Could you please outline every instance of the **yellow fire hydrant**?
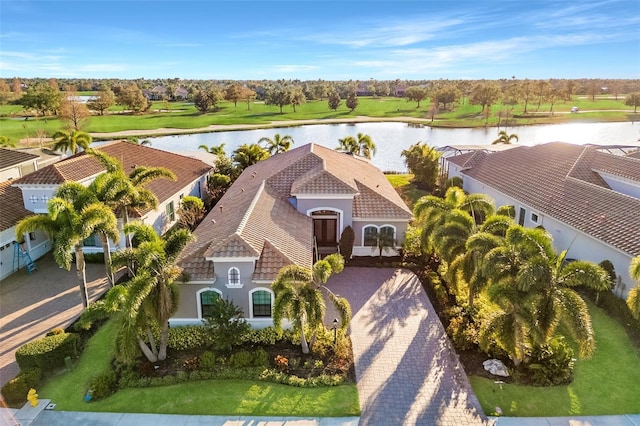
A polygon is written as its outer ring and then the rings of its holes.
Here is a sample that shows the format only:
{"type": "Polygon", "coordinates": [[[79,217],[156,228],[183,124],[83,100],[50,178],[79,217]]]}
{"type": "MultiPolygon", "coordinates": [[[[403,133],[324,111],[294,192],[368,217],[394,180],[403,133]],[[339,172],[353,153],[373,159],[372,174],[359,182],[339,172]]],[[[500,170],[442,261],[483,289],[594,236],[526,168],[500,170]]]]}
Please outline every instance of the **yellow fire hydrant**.
{"type": "Polygon", "coordinates": [[[35,389],[31,388],[28,392],[27,399],[32,407],[36,407],[38,404],[38,394],[37,394],[35,389]]]}

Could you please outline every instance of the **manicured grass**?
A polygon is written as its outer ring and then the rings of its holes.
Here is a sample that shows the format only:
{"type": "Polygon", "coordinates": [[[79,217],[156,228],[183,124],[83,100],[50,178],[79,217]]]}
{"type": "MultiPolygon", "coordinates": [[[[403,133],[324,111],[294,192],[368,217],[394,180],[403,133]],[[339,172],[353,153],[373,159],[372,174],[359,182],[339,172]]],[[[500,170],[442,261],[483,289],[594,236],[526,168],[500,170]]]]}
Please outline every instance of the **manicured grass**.
{"type": "MultiPolygon", "coordinates": [[[[291,106],[284,106],[282,114],[279,107],[258,101],[251,103],[248,110],[246,103],[239,102],[236,106],[229,102],[220,102],[218,111],[201,114],[190,102],[154,102],[149,113],[135,115],[122,113],[123,107],[114,105],[105,116],[92,116],[83,130],[92,133],[103,133],[134,130],[152,130],[160,128],[197,129],[213,125],[254,125],[269,126],[281,121],[310,120],[321,120],[328,122],[343,119],[355,119],[361,116],[390,120],[400,117],[432,126],[447,127],[474,127],[485,126],[486,119],[480,116],[481,106],[470,105],[467,99],[453,111],[442,111],[432,122],[428,114],[429,100],[422,101],[419,109],[416,102],[408,102],[405,98],[387,97],[361,97],[357,108],[351,113],[343,103],[336,112],[329,109],[326,100],[309,101],[293,110],[291,106]]],[[[509,125],[548,124],[584,121],[640,121],[640,114],[629,113],[630,107],[624,105],[624,100],[602,99],[594,100],[574,97],[573,101],[556,103],[553,116],[548,114],[549,104],[542,104],[537,114],[531,114],[521,118],[511,118],[509,125]],[[566,114],[574,104],[579,107],[581,112],[577,114],[566,114]],[[587,110],[609,110],[605,112],[583,112],[587,110]]],[[[43,132],[50,135],[65,125],[56,117],[20,119],[24,113],[20,105],[0,105],[0,122],[1,134],[15,140],[30,137],[43,132]]],[[[492,106],[488,125],[495,126],[498,122],[497,112],[512,109],[499,104],[492,106]]],[[[513,114],[521,114],[524,106],[520,104],[513,109],[513,114]]],[[[538,106],[529,104],[528,111],[535,112],[538,106]]]]}
{"type": "Polygon", "coordinates": [[[407,205],[412,209],[417,200],[421,197],[429,194],[428,192],[418,188],[415,184],[412,183],[413,175],[409,174],[387,174],[386,176],[391,184],[399,193],[407,205]]]}
{"type": "Polygon", "coordinates": [[[41,389],[37,389],[40,398],[46,398],[57,404],[55,409],[68,411],[123,412],[159,413],[163,414],[307,416],[335,417],[360,415],[356,385],[345,385],[333,387],[301,388],[259,381],[243,380],[211,380],[183,383],[171,386],[123,389],[106,399],[88,403],[84,401],[88,381],[98,373],[111,367],[109,363],[113,355],[115,325],[107,322],[90,340],[78,363],[72,371],[62,373],[50,378],[41,389]]]}
{"type": "Polygon", "coordinates": [[[471,384],[486,414],[493,414],[496,407],[501,407],[504,416],[532,417],[537,416],[546,416],[640,414],[640,352],[630,341],[624,330],[602,310],[588,302],[596,338],[597,349],[592,358],[587,360],[577,360],[574,372],[574,380],[570,385],[551,387],[534,387],[505,384],[502,391],[492,380],[471,376],[471,384]]]}

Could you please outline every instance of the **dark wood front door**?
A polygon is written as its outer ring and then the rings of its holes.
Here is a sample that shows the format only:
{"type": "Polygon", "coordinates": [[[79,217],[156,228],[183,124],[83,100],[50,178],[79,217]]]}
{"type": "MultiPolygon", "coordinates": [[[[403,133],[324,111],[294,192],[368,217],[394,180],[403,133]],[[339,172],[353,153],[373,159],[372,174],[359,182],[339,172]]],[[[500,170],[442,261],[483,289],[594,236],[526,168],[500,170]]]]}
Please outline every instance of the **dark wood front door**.
{"type": "Polygon", "coordinates": [[[337,242],[337,219],[313,219],[314,227],[314,234],[318,246],[336,246],[337,242]]]}

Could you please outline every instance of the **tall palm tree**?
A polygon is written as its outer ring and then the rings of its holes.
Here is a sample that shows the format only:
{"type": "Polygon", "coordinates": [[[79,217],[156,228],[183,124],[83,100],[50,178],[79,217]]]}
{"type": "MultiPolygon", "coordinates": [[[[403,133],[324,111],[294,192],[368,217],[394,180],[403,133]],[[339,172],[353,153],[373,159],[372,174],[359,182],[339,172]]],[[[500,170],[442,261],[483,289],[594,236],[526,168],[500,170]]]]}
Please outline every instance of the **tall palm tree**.
{"type": "Polygon", "coordinates": [[[627,300],[627,304],[631,310],[632,314],[636,319],[640,319],[640,256],[636,256],[636,257],[632,259],[629,269],[629,273],[632,279],[638,280],[638,285],[632,289],[629,293],[627,300]]]}
{"type": "Polygon", "coordinates": [[[80,148],[87,150],[92,142],[92,138],[88,133],[75,130],[68,131],[60,130],[53,134],[54,144],[52,149],[64,152],[70,151],[72,154],[76,154],[80,148]]]}
{"type": "Polygon", "coordinates": [[[269,153],[263,148],[257,144],[243,144],[235,150],[233,152],[232,158],[233,162],[237,164],[240,169],[243,170],[252,165],[256,163],[269,157],[269,153]]]}
{"type": "Polygon", "coordinates": [[[275,134],[273,139],[267,137],[263,137],[258,141],[258,145],[259,144],[265,143],[265,148],[267,152],[271,155],[275,155],[279,153],[285,152],[289,150],[294,142],[293,138],[289,135],[282,136],[279,134],[275,134]]]}
{"type": "Polygon", "coordinates": [[[26,233],[41,229],[47,233],[53,244],[53,255],[57,264],[65,269],[70,270],[74,254],[82,301],[85,309],[88,305],[88,294],[86,284],[85,262],[82,248],[84,240],[96,232],[104,233],[107,237],[117,241],[119,236],[116,217],[108,207],[93,198],[89,191],[82,190],[80,184],[72,182],[62,184],[52,199],[47,204],[48,213],[44,215],[34,215],[25,218],[18,223],[16,229],[16,239],[21,240],[26,233]]]}
{"type": "Polygon", "coordinates": [[[180,229],[167,233],[161,238],[150,225],[135,222],[127,225],[124,231],[133,235],[136,243],[134,247],[114,253],[113,265],[132,267],[132,279],[109,290],[103,303],[97,307],[114,316],[121,325],[118,332],[116,343],[118,358],[125,361],[133,360],[140,349],[150,362],[166,360],[169,325],[168,320],[175,312],[178,306],[178,287],[175,281],[181,273],[181,268],[176,265],[177,258],[186,244],[194,238],[188,230],[180,229]],[[160,337],[157,343],[153,331],[154,326],[160,328],[160,337]]]}
{"type": "MultiPolygon", "coordinates": [[[[154,193],[145,187],[151,181],[161,178],[175,180],[177,176],[170,170],[163,167],[156,167],[136,166],[130,174],[126,174],[122,165],[118,160],[98,150],[88,149],[87,153],[96,157],[106,168],[107,172],[97,177],[90,185],[91,190],[95,193],[98,199],[112,208],[118,217],[122,218],[124,228],[129,222],[129,214],[136,210],[142,210],[150,208],[157,208],[158,200],[154,193]]],[[[125,233],[125,246],[130,248],[130,238],[125,233]]]]}
{"type": "Polygon", "coordinates": [[[215,145],[208,147],[209,146],[203,144],[198,147],[198,148],[203,150],[211,154],[218,156],[222,156],[222,157],[226,156],[226,152],[224,148],[225,144],[226,143],[221,143],[223,144],[215,145]]]}
{"type": "Polygon", "coordinates": [[[344,267],[344,258],[339,254],[332,254],[314,264],[311,270],[297,265],[290,265],[281,269],[271,287],[275,293],[276,297],[274,304],[273,320],[276,327],[281,327],[281,323],[284,318],[291,319],[295,331],[301,334],[301,346],[303,354],[308,354],[315,340],[316,331],[322,324],[326,308],[321,289],[325,290],[341,318],[341,329],[345,330],[351,319],[351,308],[346,299],[333,293],[324,285],[330,276],[335,273],[340,273],[344,267]],[[310,339],[306,336],[307,330],[312,333],[310,339]]]}
{"type": "Polygon", "coordinates": [[[562,329],[569,333],[579,346],[581,356],[586,357],[592,355],[595,345],[590,316],[585,302],[573,288],[582,285],[595,289],[605,288],[608,284],[608,274],[598,265],[585,261],[565,262],[566,251],[557,255],[553,248],[551,237],[543,229],[530,229],[517,225],[511,225],[507,230],[503,243],[488,252],[484,261],[485,274],[491,281],[488,291],[489,299],[500,307],[483,325],[481,340],[486,347],[493,340],[506,350],[516,365],[525,360],[530,349],[546,344],[562,329]]]}
{"type": "Polygon", "coordinates": [[[511,144],[512,139],[513,140],[518,141],[518,136],[515,134],[509,134],[505,131],[500,131],[498,134],[498,138],[491,143],[494,144],[511,144]]]}

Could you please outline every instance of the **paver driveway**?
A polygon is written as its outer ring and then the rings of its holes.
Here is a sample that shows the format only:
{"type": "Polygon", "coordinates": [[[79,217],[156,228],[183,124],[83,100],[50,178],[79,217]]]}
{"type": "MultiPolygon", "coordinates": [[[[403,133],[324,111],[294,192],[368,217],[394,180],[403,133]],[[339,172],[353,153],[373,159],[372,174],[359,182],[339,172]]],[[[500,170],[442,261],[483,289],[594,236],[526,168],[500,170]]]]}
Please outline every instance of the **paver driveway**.
{"type": "MultiPolygon", "coordinates": [[[[428,298],[417,277],[409,270],[353,267],[347,268],[340,274],[332,276],[327,284],[328,288],[348,299],[352,307],[353,317],[350,328],[361,409],[361,425],[486,425],[490,424],[470,386],[465,373],[428,298]]],[[[328,318],[333,318],[333,312],[328,309],[328,318]]]]}
{"type": "MultiPolygon", "coordinates": [[[[66,328],[82,313],[83,307],[74,264],[70,272],[59,268],[50,253],[36,261],[38,269],[30,276],[24,268],[0,282],[0,386],[11,379],[20,371],[15,360],[15,351],[24,344],[36,338],[42,337],[51,329],[57,327],[66,328]]],[[[86,276],[90,301],[96,300],[108,287],[103,264],[86,264],[86,276]]]]}

